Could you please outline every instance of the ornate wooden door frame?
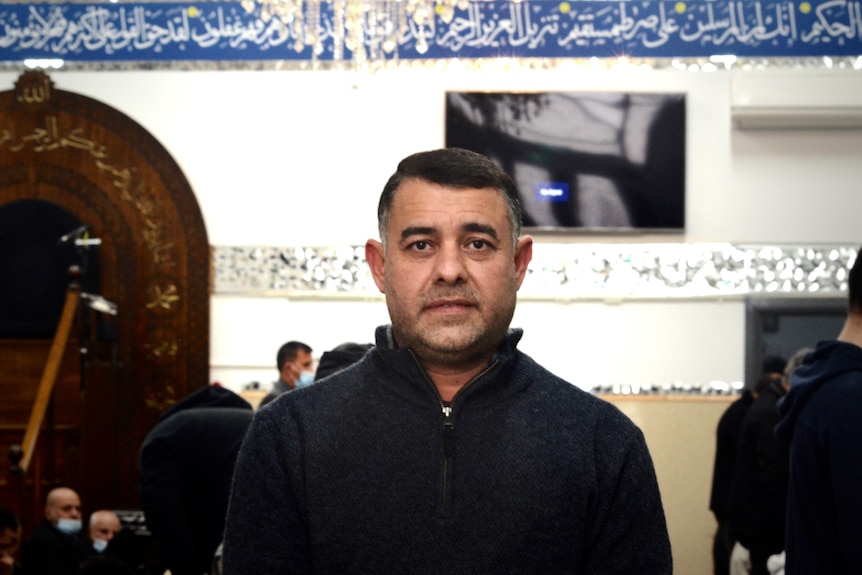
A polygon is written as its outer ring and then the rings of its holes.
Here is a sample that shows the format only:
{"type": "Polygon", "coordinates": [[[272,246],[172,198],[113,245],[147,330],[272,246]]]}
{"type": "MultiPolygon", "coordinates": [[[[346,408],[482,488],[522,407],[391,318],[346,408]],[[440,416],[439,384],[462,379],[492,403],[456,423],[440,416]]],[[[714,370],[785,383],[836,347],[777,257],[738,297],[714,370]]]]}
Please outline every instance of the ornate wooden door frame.
{"type": "Polygon", "coordinates": [[[103,240],[99,248],[101,296],[117,304],[118,354],[114,369],[97,372],[82,395],[81,480],[85,508],[137,504],[137,459],[140,442],[164,408],[191,391],[209,384],[209,334],[210,250],[202,214],[189,183],[167,150],[144,128],[119,111],[86,96],[58,90],[44,72],[32,71],[23,73],[12,91],[0,92],[0,206],[20,199],[40,199],[55,203],[91,226],[90,236],[103,240]]]}

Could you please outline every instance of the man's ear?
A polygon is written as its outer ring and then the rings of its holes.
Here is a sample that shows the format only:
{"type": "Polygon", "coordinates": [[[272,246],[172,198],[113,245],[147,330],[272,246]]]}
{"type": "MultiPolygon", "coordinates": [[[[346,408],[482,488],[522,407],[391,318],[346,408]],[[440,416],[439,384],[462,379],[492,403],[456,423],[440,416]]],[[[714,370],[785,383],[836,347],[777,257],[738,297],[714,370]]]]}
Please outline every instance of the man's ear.
{"type": "Polygon", "coordinates": [[[382,243],[378,241],[369,239],[366,243],[365,248],[365,257],[371,271],[374,280],[380,292],[385,294],[384,269],[385,260],[384,249],[382,243]]]}
{"type": "Polygon", "coordinates": [[[517,280],[517,287],[519,289],[524,279],[530,262],[532,258],[533,237],[529,236],[522,236],[517,240],[514,262],[517,280]]]}

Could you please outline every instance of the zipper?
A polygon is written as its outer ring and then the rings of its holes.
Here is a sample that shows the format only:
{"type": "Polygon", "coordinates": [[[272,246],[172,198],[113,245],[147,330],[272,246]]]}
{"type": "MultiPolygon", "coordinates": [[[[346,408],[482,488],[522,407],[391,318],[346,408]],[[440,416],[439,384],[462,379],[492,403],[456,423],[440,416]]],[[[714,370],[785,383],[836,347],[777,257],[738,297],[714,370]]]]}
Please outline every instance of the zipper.
{"type": "Polygon", "coordinates": [[[459,389],[450,401],[443,401],[436,387],[411,350],[409,351],[424,377],[426,382],[431,386],[438,400],[442,415],[443,447],[444,454],[442,472],[443,470],[442,482],[441,509],[443,513],[447,512],[450,499],[450,476],[455,447],[455,432],[453,412],[453,405],[459,396],[475,382],[488,373],[499,363],[495,360],[474,376],[459,389]]]}

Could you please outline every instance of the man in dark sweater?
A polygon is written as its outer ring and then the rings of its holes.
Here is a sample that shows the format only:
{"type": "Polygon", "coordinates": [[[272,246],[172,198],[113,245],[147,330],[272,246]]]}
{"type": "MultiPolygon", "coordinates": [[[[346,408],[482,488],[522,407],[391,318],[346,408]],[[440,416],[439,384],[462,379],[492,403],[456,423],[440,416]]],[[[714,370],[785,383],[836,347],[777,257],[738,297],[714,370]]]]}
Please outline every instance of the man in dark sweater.
{"type": "Polygon", "coordinates": [[[843,575],[860,572],[859,550],[862,545],[862,426],[859,421],[862,410],[862,251],[860,249],[848,276],[848,311],[844,326],[836,340],[821,341],[790,376],[790,390],[779,405],[781,420],[776,429],[777,438],[790,443],[791,461],[787,513],[785,574],[790,575],[843,575]]]}
{"type": "Polygon", "coordinates": [[[520,235],[520,210],[513,181],[487,158],[464,150],[448,149],[415,154],[402,161],[382,192],[378,214],[381,241],[368,240],[365,252],[376,284],[385,295],[392,325],[377,328],[375,346],[357,363],[311,387],[281,396],[257,413],[238,457],[225,535],[224,564],[226,575],[299,573],[555,574],[671,574],[671,550],[653,465],[641,431],[615,407],[554,376],[516,348],[522,331],[509,329],[519,289],[532,256],[532,238],[520,235]]]}

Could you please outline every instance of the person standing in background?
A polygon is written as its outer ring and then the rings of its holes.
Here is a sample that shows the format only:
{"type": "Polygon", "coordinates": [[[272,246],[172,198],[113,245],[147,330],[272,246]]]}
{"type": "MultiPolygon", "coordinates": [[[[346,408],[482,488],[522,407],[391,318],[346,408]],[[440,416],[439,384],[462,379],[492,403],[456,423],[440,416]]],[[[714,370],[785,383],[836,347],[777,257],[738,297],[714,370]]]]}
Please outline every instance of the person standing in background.
{"type": "Polygon", "coordinates": [[[273,389],[261,400],[260,407],[264,406],[280,394],[311,385],[315,380],[314,363],[312,355],[312,348],[306,344],[298,341],[289,341],[281,346],[277,353],[276,364],[279,374],[279,379],[273,385],[273,389]]]}
{"type": "Polygon", "coordinates": [[[22,527],[20,520],[8,509],[0,507],[0,575],[21,575],[22,571],[21,567],[16,558],[21,543],[22,527]]]}
{"type": "Polygon", "coordinates": [[[112,510],[97,510],[90,515],[88,530],[89,552],[92,553],[102,554],[108,546],[109,542],[121,531],[121,523],[119,517],[112,510]]]}
{"type": "Polygon", "coordinates": [[[775,432],[779,439],[790,444],[791,462],[787,514],[785,575],[846,575],[860,573],[862,569],[859,553],[862,548],[862,419],[862,249],[857,254],[848,276],[847,317],[837,339],[821,341],[790,376],[790,391],[778,407],[781,418],[775,432]]]}
{"type": "Polygon", "coordinates": [[[751,575],[768,575],[767,563],[768,557],[783,550],[786,511],[789,458],[787,447],[776,440],[773,430],[779,419],[776,402],[787,393],[787,385],[783,380],[762,376],[762,389],[745,415],[740,433],[738,451],[728,501],[728,520],[730,535],[749,552],[751,575]]]}
{"type": "Polygon", "coordinates": [[[716,448],[709,508],[713,513],[717,522],[717,528],[713,544],[713,562],[715,575],[729,575],[730,571],[730,557],[737,540],[731,536],[728,525],[727,510],[730,489],[738,450],[739,438],[745,415],[757,397],[758,393],[772,381],[782,377],[786,361],[778,356],[770,356],[764,359],[761,378],[754,384],[749,383],[738,398],[726,409],[719,421],[716,432],[716,448]]]}
{"type": "Polygon", "coordinates": [[[225,517],[236,455],[254,412],[250,404],[231,390],[215,386],[209,386],[190,395],[166,411],[159,422],[147,435],[140,449],[140,496],[147,527],[161,556],[173,575],[199,575],[210,572],[215,553],[223,537],[225,517]]]}
{"type": "Polygon", "coordinates": [[[81,502],[77,492],[67,487],[56,487],[47,494],[43,521],[35,527],[34,531],[24,543],[22,549],[22,566],[26,575],[75,575],[84,559],[83,547],[79,536],[82,526],[81,502]]]}

